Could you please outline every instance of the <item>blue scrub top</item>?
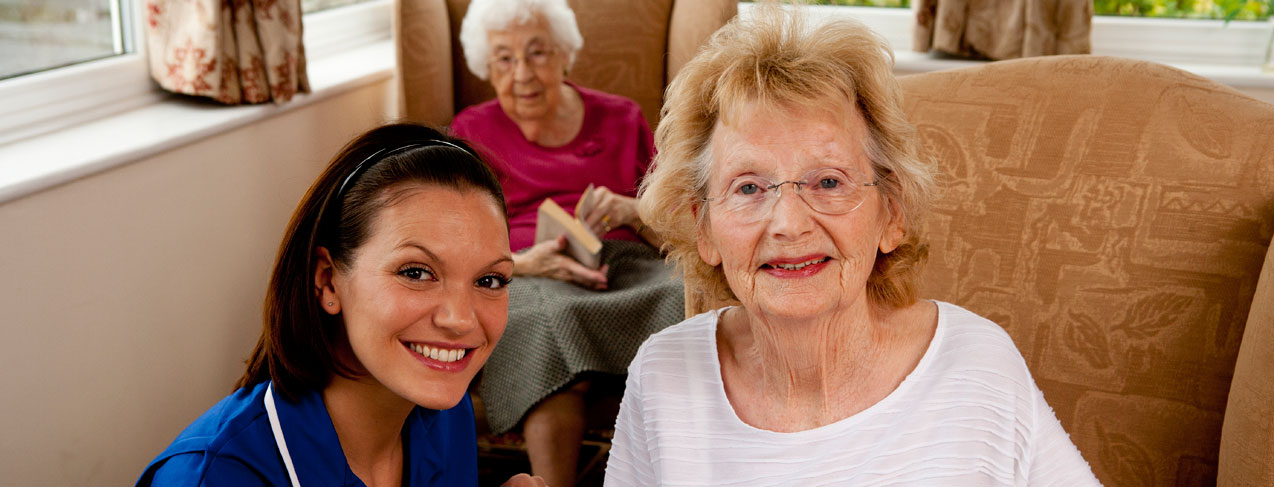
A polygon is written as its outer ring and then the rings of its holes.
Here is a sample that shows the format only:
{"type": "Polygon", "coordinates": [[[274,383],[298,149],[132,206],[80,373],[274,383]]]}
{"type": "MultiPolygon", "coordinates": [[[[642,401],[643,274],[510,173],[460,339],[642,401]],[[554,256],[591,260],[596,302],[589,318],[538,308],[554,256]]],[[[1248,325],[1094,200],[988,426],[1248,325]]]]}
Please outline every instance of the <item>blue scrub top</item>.
{"type": "MultiPolygon", "coordinates": [[[[212,407],[181,433],[166,450],[150,463],[137,482],[136,487],[203,486],[290,486],[288,473],[276,445],[263,401],[269,381],[241,388],[212,407]]],[[[415,407],[403,426],[404,467],[403,486],[472,486],[477,484],[475,425],[471,400],[467,395],[456,407],[441,411],[415,407]]],[[[304,394],[297,403],[285,400],[275,391],[274,398],[281,428],[301,485],[308,487],[365,486],[350,470],[322,398],[317,391],[304,394]]]]}

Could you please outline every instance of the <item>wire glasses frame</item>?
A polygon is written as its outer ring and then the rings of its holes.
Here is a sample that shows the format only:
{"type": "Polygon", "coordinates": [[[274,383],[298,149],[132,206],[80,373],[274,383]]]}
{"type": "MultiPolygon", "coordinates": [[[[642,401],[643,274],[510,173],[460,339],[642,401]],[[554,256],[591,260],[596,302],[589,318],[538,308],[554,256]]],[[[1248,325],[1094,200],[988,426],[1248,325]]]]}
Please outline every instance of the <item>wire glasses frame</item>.
{"type": "Polygon", "coordinates": [[[747,175],[735,178],[720,196],[704,198],[705,202],[716,203],[729,218],[739,223],[754,223],[769,215],[782,195],[783,185],[792,184],[794,192],[814,211],[830,215],[846,214],[855,210],[864,203],[867,193],[863,188],[877,187],[881,179],[865,183],[858,182],[842,169],[826,167],[812,170],[802,175],[799,179],[775,182],[759,176],[747,175]]]}
{"type": "Polygon", "coordinates": [[[548,47],[531,46],[521,55],[512,54],[511,51],[496,54],[492,54],[489,61],[491,70],[498,73],[512,72],[515,69],[519,61],[525,62],[528,66],[537,67],[542,67],[548,65],[550,61],[556,53],[556,49],[548,47]]]}

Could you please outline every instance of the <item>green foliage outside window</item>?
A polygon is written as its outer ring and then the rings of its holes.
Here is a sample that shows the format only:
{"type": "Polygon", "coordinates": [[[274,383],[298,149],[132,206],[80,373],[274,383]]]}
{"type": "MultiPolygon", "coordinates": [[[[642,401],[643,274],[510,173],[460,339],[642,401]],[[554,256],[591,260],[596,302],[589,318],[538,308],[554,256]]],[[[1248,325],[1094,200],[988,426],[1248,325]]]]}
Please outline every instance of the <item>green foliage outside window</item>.
{"type": "Polygon", "coordinates": [[[1115,15],[1199,19],[1250,20],[1263,20],[1269,18],[1271,7],[1271,0],[1094,0],[1094,12],[1098,15],[1115,15]]]}
{"type": "MultiPolygon", "coordinates": [[[[1094,15],[1134,16],[1168,18],[1250,20],[1263,20],[1268,19],[1274,6],[1274,0],[1094,0],[1094,15]]],[[[908,8],[912,0],[812,0],[807,3],[822,5],[839,5],[908,8]]]]}

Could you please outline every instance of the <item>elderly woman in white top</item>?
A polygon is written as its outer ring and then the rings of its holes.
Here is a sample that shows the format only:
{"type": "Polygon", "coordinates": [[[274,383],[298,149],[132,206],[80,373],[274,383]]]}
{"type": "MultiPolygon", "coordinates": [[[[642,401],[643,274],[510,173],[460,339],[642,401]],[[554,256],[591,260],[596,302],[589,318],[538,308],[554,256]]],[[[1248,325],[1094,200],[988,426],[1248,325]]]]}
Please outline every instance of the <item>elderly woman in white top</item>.
{"type": "Polygon", "coordinates": [[[1097,480],[1043,398],[1013,342],[999,326],[955,305],[916,298],[917,267],[927,253],[919,231],[933,185],[932,170],[918,159],[915,132],[904,117],[900,87],[891,73],[892,55],[882,40],[858,23],[843,20],[804,26],[799,12],[760,7],[750,21],[736,20],[719,32],[671,84],[655,142],[660,151],[640,195],[640,216],[666,238],[668,252],[684,272],[686,288],[701,291],[705,300],[735,303],[691,318],[649,338],[632,362],[606,475],[607,486],[834,485],[1095,485],[1097,480]]]}

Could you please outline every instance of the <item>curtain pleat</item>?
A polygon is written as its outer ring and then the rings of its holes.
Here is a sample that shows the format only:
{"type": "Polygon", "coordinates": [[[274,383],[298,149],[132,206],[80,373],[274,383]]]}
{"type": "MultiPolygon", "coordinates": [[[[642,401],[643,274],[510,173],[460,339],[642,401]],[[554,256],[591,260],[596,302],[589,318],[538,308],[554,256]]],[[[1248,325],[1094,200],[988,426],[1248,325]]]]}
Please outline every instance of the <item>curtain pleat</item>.
{"type": "Polygon", "coordinates": [[[162,88],[172,92],[209,98],[225,104],[263,103],[269,101],[280,103],[290,100],[295,94],[309,92],[302,37],[300,0],[148,0],[146,30],[151,75],[162,88]]]}
{"type": "Polygon", "coordinates": [[[1060,54],[1086,54],[1091,52],[1091,38],[1092,0],[918,0],[913,35],[913,49],[922,52],[936,51],[955,56],[994,60],[1060,54]]]}

